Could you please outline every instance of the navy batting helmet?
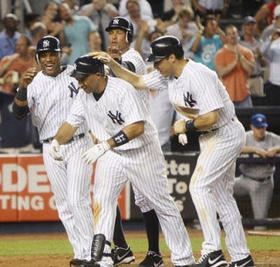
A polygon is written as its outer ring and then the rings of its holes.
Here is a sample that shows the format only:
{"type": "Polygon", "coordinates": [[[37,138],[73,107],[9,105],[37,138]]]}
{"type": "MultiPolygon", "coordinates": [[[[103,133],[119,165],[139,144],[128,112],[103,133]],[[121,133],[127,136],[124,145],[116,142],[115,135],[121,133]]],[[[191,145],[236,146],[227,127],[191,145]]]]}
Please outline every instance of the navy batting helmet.
{"type": "Polygon", "coordinates": [[[127,42],[131,43],[133,39],[133,35],[134,31],[133,24],[127,19],[123,17],[114,17],[110,22],[108,26],[108,27],[105,29],[108,33],[111,29],[118,28],[125,30],[127,33],[127,42]]]}
{"type": "Polygon", "coordinates": [[[39,54],[43,52],[49,51],[60,52],[62,51],[60,42],[58,38],[51,36],[45,36],[39,40],[37,44],[37,48],[36,50],[37,54],[39,54]]]}
{"type": "Polygon", "coordinates": [[[151,62],[152,61],[157,62],[163,59],[168,57],[169,55],[174,54],[178,59],[182,58],[184,54],[184,49],[183,51],[182,45],[179,39],[173,36],[161,36],[153,41],[151,44],[151,48],[152,54],[148,57],[147,61],[151,62]]]}
{"type": "Polygon", "coordinates": [[[91,56],[85,55],[83,56],[81,56],[75,60],[74,67],[74,69],[70,75],[70,76],[75,78],[78,79],[82,79],[92,74],[99,73],[101,73],[104,77],[104,65],[100,60],[92,58],[91,56]]]}

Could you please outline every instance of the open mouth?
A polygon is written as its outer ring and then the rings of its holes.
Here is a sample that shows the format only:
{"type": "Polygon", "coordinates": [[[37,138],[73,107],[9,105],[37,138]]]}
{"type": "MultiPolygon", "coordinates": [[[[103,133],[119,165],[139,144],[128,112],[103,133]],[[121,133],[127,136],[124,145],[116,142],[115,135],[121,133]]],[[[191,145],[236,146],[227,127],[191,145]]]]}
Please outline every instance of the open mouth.
{"type": "Polygon", "coordinates": [[[54,70],[54,66],[56,65],[53,64],[46,64],[45,67],[46,71],[48,71],[49,72],[54,70]]]}

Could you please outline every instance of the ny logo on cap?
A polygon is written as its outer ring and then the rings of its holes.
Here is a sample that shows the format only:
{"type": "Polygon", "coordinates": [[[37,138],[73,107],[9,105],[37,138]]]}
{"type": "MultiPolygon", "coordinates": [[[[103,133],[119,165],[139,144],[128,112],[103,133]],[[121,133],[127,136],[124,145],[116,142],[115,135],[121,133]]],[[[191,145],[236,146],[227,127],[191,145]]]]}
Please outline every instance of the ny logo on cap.
{"type": "Polygon", "coordinates": [[[118,24],[119,23],[119,19],[114,19],[113,22],[113,24],[118,24]]]}
{"type": "Polygon", "coordinates": [[[43,43],[43,47],[49,47],[49,40],[44,40],[43,43]]]}
{"type": "Polygon", "coordinates": [[[77,67],[77,66],[75,62],[73,66],[76,71],[77,67]]]}

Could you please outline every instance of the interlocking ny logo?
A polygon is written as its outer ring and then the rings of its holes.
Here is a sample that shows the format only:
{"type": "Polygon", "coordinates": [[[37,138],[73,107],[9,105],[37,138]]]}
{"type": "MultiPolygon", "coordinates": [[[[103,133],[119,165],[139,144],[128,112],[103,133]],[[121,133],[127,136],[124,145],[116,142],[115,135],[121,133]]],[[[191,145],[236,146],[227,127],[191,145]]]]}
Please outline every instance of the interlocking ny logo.
{"type": "Polygon", "coordinates": [[[197,101],[193,99],[191,94],[188,92],[187,91],[187,96],[184,92],[184,102],[186,106],[193,107],[194,105],[195,103],[196,105],[197,101]]]}
{"type": "Polygon", "coordinates": [[[124,121],[121,117],[121,112],[120,114],[117,110],[116,113],[116,115],[114,115],[110,110],[107,115],[111,118],[114,124],[117,123],[121,125],[125,122],[124,121]]]}
{"type": "Polygon", "coordinates": [[[74,92],[77,96],[79,89],[78,87],[77,89],[72,81],[69,86],[68,84],[68,87],[70,91],[71,92],[70,97],[73,98],[73,94],[74,92]]]}

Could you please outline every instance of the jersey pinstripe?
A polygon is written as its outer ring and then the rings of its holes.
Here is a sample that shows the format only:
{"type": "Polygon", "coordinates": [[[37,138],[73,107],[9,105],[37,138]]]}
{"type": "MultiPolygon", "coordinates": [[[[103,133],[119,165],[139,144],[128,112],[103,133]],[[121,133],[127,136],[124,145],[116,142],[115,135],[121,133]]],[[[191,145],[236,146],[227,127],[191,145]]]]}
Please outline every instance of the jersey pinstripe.
{"type": "MultiPolygon", "coordinates": [[[[87,134],[88,129],[86,124],[82,124],[76,134],[84,133],[85,137],[76,139],[64,145],[61,145],[61,151],[64,161],[55,161],[49,154],[50,142],[43,142],[43,155],[44,163],[53,191],[59,216],[66,230],[70,242],[74,251],[74,258],[91,260],[91,246],[93,235],[93,218],[90,206],[91,201],[89,192],[92,167],[86,165],[81,158],[81,154],[89,147],[91,142],[87,134]]],[[[78,87],[76,79],[70,77],[73,66],[67,66],[65,70],[55,77],[44,75],[41,71],[37,74],[27,88],[27,98],[29,107],[34,125],[38,127],[39,136],[41,141],[54,137],[59,128],[66,119],[70,112],[71,107],[78,93],[78,87]]]]}
{"type": "MultiPolygon", "coordinates": [[[[144,133],[126,144],[108,151],[97,160],[94,190],[94,208],[100,210],[94,218],[94,228],[96,233],[103,233],[108,241],[112,242],[116,211],[117,199],[126,182],[130,181],[135,189],[143,195],[148,206],[154,209],[158,216],[167,244],[171,251],[171,258],[174,265],[182,265],[193,264],[193,260],[189,237],[186,231],[180,214],[174,202],[168,192],[168,187],[163,155],[161,150],[157,132],[151,120],[147,108],[139,97],[134,87],[122,80],[112,77],[108,77],[106,89],[100,99],[96,101],[93,95],[80,92],[74,104],[70,115],[66,121],[77,128],[85,119],[94,135],[99,130],[95,128],[101,126],[103,131],[109,136],[114,135],[126,126],[139,121],[144,121],[144,133]]],[[[111,257],[103,257],[100,266],[112,266],[113,263],[111,257]]],[[[110,253],[110,246],[105,246],[104,253],[110,253]]]]}

